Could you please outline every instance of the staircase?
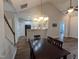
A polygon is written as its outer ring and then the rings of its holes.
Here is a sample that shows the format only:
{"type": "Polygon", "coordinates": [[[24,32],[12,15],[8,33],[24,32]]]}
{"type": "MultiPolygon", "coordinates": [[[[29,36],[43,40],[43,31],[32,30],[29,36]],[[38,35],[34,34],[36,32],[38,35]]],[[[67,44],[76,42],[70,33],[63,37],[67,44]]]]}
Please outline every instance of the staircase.
{"type": "Polygon", "coordinates": [[[4,49],[0,56],[0,59],[14,59],[16,52],[17,48],[16,47],[15,37],[15,33],[12,28],[8,21],[7,17],[6,16],[5,14],[4,16],[5,24],[4,22],[5,26],[5,40],[4,38],[5,42],[4,40],[5,44],[4,42],[4,48],[3,46],[4,49]]]}

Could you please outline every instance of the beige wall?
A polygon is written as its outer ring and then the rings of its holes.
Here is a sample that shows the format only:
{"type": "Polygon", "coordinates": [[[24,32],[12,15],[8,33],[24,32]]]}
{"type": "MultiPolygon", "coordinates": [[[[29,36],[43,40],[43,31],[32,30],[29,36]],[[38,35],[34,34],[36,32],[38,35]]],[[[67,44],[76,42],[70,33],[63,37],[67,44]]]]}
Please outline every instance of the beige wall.
{"type": "MultiPolygon", "coordinates": [[[[12,15],[13,14],[7,11],[4,11],[7,19],[9,23],[9,24],[14,32],[15,31],[15,27],[14,24],[15,26],[14,21],[14,16],[12,15]]],[[[9,27],[7,23],[5,21],[5,35],[13,44],[14,42],[14,36],[9,27]]]]}
{"type": "Polygon", "coordinates": [[[72,14],[71,12],[71,17],[69,13],[69,15],[65,15],[64,14],[63,19],[65,23],[65,37],[69,37],[78,38],[78,17],[77,12],[73,12],[72,14]]]}
{"type": "Polygon", "coordinates": [[[7,32],[7,29],[5,29],[6,23],[5,25],[4,15],[4,11],[3,6],[4,8],[3,4],[3,0],[0,0],[0,59],[13,59],[13,58],[15,54],[16,48],[12,45],[10,43],[5,36],[8,35],[4,32],[7,32]]]}
{"type": "Polygon", "coordinates": [[[6,23],[5,21],[5,37],[7,37],[14,45],[14,36],[10,29],[6,23]]]}
{"type": "Polygon", "coordinates": [[[14,18],[14,14],[8,11],[4,11],[8,21],[10,25],[13,30],[14,31],[15,31],[15,27],[14,18]]]}
{"type": "Polygon", "coordinates": [[[0,59],[4,58],[3,57],[4,48],[4,44],[5,40],[4,41],[5,37],[4,34],[5,36],[4,29],[4,19],[3,14],[4,16],[3,5],[3,0],[0,0],[0,59]]]}
{"type": "MultiPolygon", "coordinates": [[[[4,57],[7,59],[14,59],[16,51],[16,47],[13,47],[15,46],[11,44],[10,41],[14,44],[14,36],[9,27],[7,23],[5,22],[4,21],[5,27],[4,25],[5,29],[4,27],[5,31],[5,36],[6,42],[5,40],[6,43],[4,53],[4,57]],[[11,41],[6,40],[9,39],[11,41]]],[[[15,26],[14,21],[14,17],[12,13],[5,11],[4,11],[6,16],[9,23],[9,24],[13,30],[14,31],[15,31],[15,27],[14,24],[15,26]]]]}
{"type": "Polygon", "coordinates": [[[14,18],[15,24],[15,36],[16,42],[17,42],[20,36],[20,27],[18,18],[15,14],[14,18]]]}
{"type": "MultiPolygon", "coordinates": [[[[5,46],[4,47],[5,49],[4,49],[3,56],[5,57],[3,59],[14,59],[15,56],[15,53],[16,53],[16,47],[13,45],[14,44],[14,35],[12,33],[8,25],[7,24],[4,20],[4,26],[5,28],[4,29],[5,29],[5,42],[4,43],[5,46]],[[13,44],[10,43],[12,42],[13,44]],[[9,40],[11,40],[9,41],[9,40]],[[11,41],[11,42],[10,42],[11,41]]],[[[13,30],[13,26],[14,24],[12,22],[13,19],[12,19],[12,15],[9,14],[7,12],[6,15],[7,15],[7,19],[11,27],[12,27],[13,30]]]]}
{"type": "Polygon", "coordinates": [[[12,29],[12,22],[13,18],[11,13],[6,11],[4,11],[7,19],[12,29]]]}

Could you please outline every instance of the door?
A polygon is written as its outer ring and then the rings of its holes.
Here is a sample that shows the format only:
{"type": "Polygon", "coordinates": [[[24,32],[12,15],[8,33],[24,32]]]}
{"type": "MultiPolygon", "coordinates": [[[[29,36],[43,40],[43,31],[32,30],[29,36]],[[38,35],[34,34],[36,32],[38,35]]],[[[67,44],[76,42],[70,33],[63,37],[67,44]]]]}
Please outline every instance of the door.
{"type": "Polygon", "coordinates": [[[65,24],[64,26],[64,21],[62,21],[61,20],[60,25],[59,29],[60,27],[59,32],[59,37],[60,41],[65,41],[63,40],[64,38],[64,32],[65,28],[64,30],[65,26],[64,28],[65,24]]]}
{"type": "Polygon", "coordinates": [[[31,29],[31,25],[25,25],[25,36],[27,36],[27,29],[31,29]]]}

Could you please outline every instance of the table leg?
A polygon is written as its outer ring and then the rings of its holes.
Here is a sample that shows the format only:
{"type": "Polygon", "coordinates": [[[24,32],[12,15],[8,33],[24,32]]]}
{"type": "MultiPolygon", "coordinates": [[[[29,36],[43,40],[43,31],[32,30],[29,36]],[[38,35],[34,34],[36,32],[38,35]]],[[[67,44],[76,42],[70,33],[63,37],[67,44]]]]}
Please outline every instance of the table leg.
{"type": "Polygon", "coordinates": [[[66,54],[63,58],[63,59],[67,59],[67,55],[66,54]]]}

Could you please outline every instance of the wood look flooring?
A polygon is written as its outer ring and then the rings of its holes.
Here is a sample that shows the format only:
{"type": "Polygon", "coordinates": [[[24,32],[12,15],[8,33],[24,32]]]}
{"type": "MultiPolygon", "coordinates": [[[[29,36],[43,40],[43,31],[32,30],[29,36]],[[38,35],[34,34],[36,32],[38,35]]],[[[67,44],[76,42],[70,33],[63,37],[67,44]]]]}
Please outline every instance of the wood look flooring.
{"type": "MultiPolygon", "coordinates": [[[[20,38],[17,44],[17,52],[15,58],[16,59],[30,59],[30,50],[29,45],[25,38],[21,37],[23,38],[20,38]]],[[[69,55],[68,55],[67,59],[78,59],[78,40],[76,39],[70,39],[66,38],[68,39],[65,38],[63,46],[63,48],[69,51],[70,52],[72,53],[69,55]]],[[[61,59],[62,59],[62,58],[61,57],[61,59]]]]}

